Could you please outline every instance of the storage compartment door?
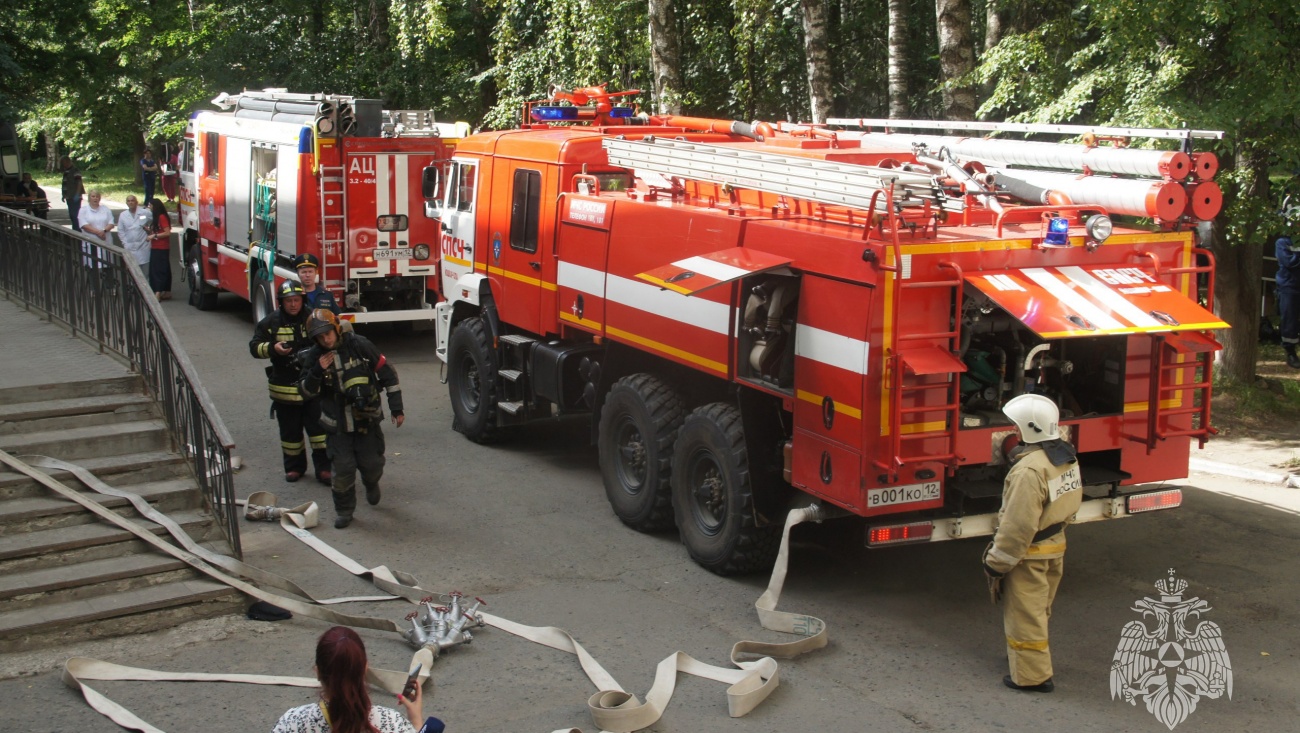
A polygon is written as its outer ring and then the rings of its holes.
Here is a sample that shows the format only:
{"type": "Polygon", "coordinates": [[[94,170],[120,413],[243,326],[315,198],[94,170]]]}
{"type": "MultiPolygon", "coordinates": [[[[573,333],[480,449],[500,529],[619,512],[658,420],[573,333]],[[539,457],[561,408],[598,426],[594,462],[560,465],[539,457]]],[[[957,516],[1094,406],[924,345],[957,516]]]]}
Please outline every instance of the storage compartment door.
{"type": "Polygon", "coordinates": [[[226,149],[226,169],[220,173],[224,181],[226,197],[226,239],[228,243],[242,250],[247,250],[249,243],[249,236],[252,225],[251,193],[252,185],[251,154],[251,144],[248,139],[227,138],[226,149]]]}
{"type": "Polygon", "coordinates": [[[1194,301],[1158,279],[1152,271],[1138,267],[1066,266],[965,273],[966,281],[1033,331],[1045,339],[1073,338],[1117,334],[1165,332],[1227,328],[1228,324],[1194,301]]]}
{"type": "Polygon", "coordinates": [[[297,213],[300,156],[296,145],[280,145],[278,149],[276,165],[277,189],[277,236],[278,250],[281,254],[292,255],[297,254],[297,213]]]}

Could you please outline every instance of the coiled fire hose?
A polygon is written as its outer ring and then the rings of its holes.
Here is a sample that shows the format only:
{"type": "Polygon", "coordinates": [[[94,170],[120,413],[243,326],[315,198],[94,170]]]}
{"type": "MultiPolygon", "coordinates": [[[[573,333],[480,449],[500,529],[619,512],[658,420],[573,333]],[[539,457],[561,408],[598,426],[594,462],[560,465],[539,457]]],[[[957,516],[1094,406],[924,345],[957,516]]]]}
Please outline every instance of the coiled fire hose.
{"type": "MultiPolygon", "coordinates": [[[[338,566],[391,595],[317,600],[287,579],[200,547],[183,529],[136,494],[112,488],[76,464],[42,456],[28,457],[30,464],[0,450],[0,461],[162,551],[243,593],[301,615],[335,624],[402,633],[395,621],[342,613],[322,606],[355,600],[387,600],[399,597],[415,603],[429,595],[413,576],[383,567],[366,568],[309,532],[318,512],[313,503],[279,511],[280,526],[338,566]],[[175,547],[130,519],[120,516],[34,467],[68,471],[92,491],[129,500],[142,516],[163,526],[183,547],[175,547]],[[277,595],[231,575],[240,575],[291,595],[277,595]]],[[[788,643],[741,641],[734,644],[730,656],[733,669],[703,663],[680,651],[658,663],[654,680],[644,702],[628,692],[565,630],[554,627],[531,627],[485,613],[482,618],[489,626],[575,656],[598,691],[588,701],[589,712],[600,730],[624,733],[650,727],[663,715],[674,690],[678,671],[728,684],[727,695],[729,713],[733,718],[745,715],[766,699],[779,684],[777,658],[791,658],[827,645],[826,625],[815,617],[776,610],[787,572],[790,528],[805,521],[820,521],[829,515],[817,504],[790,510],[785,523],[780,549],[767,589],[754,604],[763,628],[803,637],[788,643]]],[[[90,706],[125,728],[150,733],[163,732],[85,684],[94,680],[213,681],[316,687],[318,681],[308,678],[237,674],[179,673],[127,667],[89,658],[72,658],[65,664],[64,683],[81,692],[90,706]]],[[[396,695],[406,682],[406,671],[372,670],[369,682],[396,695]]],[[[426,671],[431,669],[433,655],[426,647],[415,654],[410,667],[422,663],[421,684],[432,686],[426,671]]],[[[248,504],[275,507],[275,497],[265,491],[250,496],[248,504]]]]}

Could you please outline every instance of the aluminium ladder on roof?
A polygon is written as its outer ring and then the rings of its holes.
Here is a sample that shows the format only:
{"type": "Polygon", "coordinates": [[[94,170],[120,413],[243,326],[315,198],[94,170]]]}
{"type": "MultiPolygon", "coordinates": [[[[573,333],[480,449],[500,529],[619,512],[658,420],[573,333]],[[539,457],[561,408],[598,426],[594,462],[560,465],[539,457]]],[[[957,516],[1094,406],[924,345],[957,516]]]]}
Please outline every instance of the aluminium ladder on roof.
{"type": "Polygon", "coordinates": [[[791,197],[824,204],[840,205],[886,213],[886,199],[878,193],[893,189],[895,203],[900,206],[917,206],[927,201],[947,211],[960,212],[964,207],[964,199],[944,195],[933,174],[799,157],[727,146],[658,138],[639,141],[609,138],[602,141],[610,163],[625,168],[651,171],[667,176],[714,183],[791,197]]]}
{"type": "Polygon", "coordinates": [[[1092,135],[1162,139],[1223,139],[1223,131],[1187,129],[1136,128],[1104,126],[969,121],[847,118],[829,118],[825,124],[844,127],[904,129],[970,130],[988,132],[1013,132],[1029,134],[1092,135]]]}

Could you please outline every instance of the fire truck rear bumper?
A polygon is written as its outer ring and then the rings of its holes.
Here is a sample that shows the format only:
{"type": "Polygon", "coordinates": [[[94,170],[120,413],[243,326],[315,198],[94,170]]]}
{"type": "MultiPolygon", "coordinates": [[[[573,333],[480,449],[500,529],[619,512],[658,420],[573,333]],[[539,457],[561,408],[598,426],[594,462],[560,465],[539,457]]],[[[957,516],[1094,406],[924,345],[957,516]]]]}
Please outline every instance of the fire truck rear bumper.
{"type": "MultiPolygon", "coordinates": [[[[925,543],[993,535],[997,525],[997,513],[990,513],[892,524],[868,525],[864,543],[871,549],[903,544],[925,543]]],[[[1165,487],[1157,490],[1141,491],[1114,497],[1104,497],[1085,500],[1071,523],[1076,524],[1111,519],[1118,519],[1145,512],[1179,507],[1182,501],[1182,487],[1165,487]]]]}
{"type": "Polygon", "coordinates": [[[354,323],[370,323],[433,320],[435,316],[435,311],[432,307],[422,309],[415,309],[345,313],[340,315],[341,319],[350,321],[354,323]]]}

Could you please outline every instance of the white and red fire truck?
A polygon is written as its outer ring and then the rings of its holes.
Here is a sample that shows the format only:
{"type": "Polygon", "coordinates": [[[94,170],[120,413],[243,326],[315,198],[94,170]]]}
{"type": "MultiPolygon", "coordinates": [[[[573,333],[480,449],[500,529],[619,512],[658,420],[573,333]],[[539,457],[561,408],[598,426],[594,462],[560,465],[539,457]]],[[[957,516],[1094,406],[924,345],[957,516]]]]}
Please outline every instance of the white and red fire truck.
{"type": "Polygon", "coordinates": [[[457,139],[468,134],[468,125],[435,122],[430,111],[384,111],[379,101],[344,96],[267,90],[220,96],[213,102],[225,111],[197,112],[188,125],[181,162],[181,214],[184,262],[193,306],[211,309],[219,293],[226,290],[252,302],[255,320],[273,310],[277,281],[297,278],[290,261],[296,255],[313,254],[321,261],[320,278],[347,312],[343,318],[357,322],[430,320],[435,300],[439,222],[427,215],[421,190],[423,169],[447,161],[457,139]]]}
{"type": "MultiPolygon", "coordinates": [[[[446,363],[455,428],[477,442],[492,440],[505,426],[589,412],[608,500],[621,521],[643,532],[676,527],[692,558],[721,574],[761,569],[773,559],[786,509],[800,493],[865,521],[871,547],[988,535],[993,531],[1013,428],[999,407],[1027,391],[1047,395],[1061,406],[1065,433],[1078,449],[1087,498],[1075,521],[1094,521],[1180,505],[1181,489],[1162,482],[1186,478],[1191,438],[1208,439],[1214,329],[1228,327],[1198,297],[1212,298],[1213,258],[1198,245],[1192,225],[1218,211],[1213,157],[1180,151],[882,134],[677,117],[636,118],[593,87],[530,106],[522,129],[476,134],[459,141],[434,209],[444,223],[436,349],[446,363]],[[1116,216],[1142,217],[1154,225],[1120,227],[1116,216]]],[[[1193,139],[1216,132],[1100,129],[1055,132],[1193,139]]]]}

